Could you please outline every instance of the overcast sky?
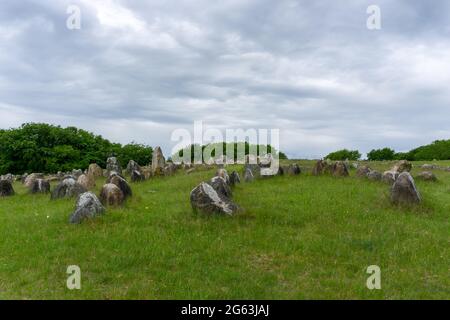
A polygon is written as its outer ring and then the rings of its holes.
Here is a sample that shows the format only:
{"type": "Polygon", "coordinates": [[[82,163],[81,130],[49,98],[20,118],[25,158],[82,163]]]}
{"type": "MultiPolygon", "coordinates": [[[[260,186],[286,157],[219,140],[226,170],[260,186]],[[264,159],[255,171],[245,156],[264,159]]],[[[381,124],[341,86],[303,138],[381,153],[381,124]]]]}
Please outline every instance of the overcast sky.
{"type": "Polygon", "coordinates": [[[250,0],[165,0],[153,1],[131,0],[59,0],[2,0],[0,6],[0,128],[16,127],[26,122],[44,122],[86,129],[116,142],[127,143],[131,141],[162,147],[167,154],[175,143],[170,141],[172,130],[180,128],[192,129],[194,120],[202,120],[206,126],[218,128],[279,128],[281,149],[291,157],[315,158],[341,148],[359,149],[363,154],[374,148],[387,146],[402,151],[440,139],[450,139],[450,1],[442,0],[371,0],[316,1],[250,0]],[[81,8],[81,30],[71,30],[66,27],[67,8],[71,3],[81,8]],[[375,4],[381,8],[381,30],[367,30],[367,6],[375,4]]]}

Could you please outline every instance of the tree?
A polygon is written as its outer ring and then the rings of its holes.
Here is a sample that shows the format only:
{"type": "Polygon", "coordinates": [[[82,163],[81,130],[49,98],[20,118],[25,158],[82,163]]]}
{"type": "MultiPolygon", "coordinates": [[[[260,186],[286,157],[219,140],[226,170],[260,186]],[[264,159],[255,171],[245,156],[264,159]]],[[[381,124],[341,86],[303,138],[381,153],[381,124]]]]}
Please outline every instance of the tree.
{"type": "Polygon", "coordinates": [[[351,160],[354,161],[359,160],[361,157],[361,153],[357,150],[351,150],[344,149],[331,153],[324,158],[329,159],[335,161],[351,160]]]}
{"type": "Polygon", "coordinates": [[[105,168],[107,156],[117,155],[124,166],[130,158],[145,166],[150,162],[152,151],[151,147],[132,143],[125,146],[117,143],[113,143],[92,133],[73,127],[64,128],[42,123],[27,123],[18,128],[6,130],[0,130],[0,174],[10,173],[17,174],[36,172],[53,173],[60,171],[68,171],[74,169],[86,169],[90,163],[96,163],[105,168]]]}
{"type": "Polygon", "coordinates": [[[384,148],[382,149],[376,149],[372,150],[367,154],[368,160],[373,161],[393,160],[395,159],[395,151],[392,149],[388,148],[384,148]]]}

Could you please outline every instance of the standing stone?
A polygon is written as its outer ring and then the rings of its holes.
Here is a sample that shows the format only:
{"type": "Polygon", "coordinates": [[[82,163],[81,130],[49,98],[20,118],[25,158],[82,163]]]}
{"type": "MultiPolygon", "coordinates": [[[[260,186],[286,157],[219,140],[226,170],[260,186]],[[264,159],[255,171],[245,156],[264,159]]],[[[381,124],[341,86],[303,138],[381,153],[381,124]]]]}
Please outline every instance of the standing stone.
{"type": "Polygon", "coordinates": [[[103,185],[100,195],[100,199],[102,204],[109,206],[121,206],[123,203],[125,198],[123,193],[117,185],[110,183],[103,185]]]}
{"type": "Polygon", "coordinates": [[[89,174],[83,174],[78,177],[77,182],[78,183],[83,186],[86,190],[90,190],[95,187],[95,180],[93,176],[89,174]]]}
{"type": "Polygon", "coordinates": [[[76,169],[72,170],[72,176],[74,176],[77,180],[83,173],[84,172],[80,169],[76,169]]]}
{"type": "Polygon", "coordinates": [[[361,178],[363,177],[367,177],[368,175],[371,171],[371,169],[367,166],[360,166],[357,170],[356,172],[356,176],[361,178]]]}
{"type": "Polygon", "coordinates": [[[91,192],[86,192],[79,195],[77,199],[76,204],[75,211],[71,215],[68,222],[76,224],[81,222],[86,219],[94,218],[104,213],[105,209],[99,200],[96,195],[91,192]]]}
{"type": "Polygon", "coordinates": [[[300,175],[301,173],[301,169],[297,163],[293,163],[295,164],[290,164],[285,170],[284,168],[284,173],[290,175],[300,175]]]}
{"type": "Polygon", "coordinates": [[[64,198],[68,198],[75,197],[87,191],[83,186],[76,182],[76,180],[72,177],[68,177],[61,181],[52,192],[51,197],[52,200],[57,199],[64,198]]]}
{"type": "Polygon", "coordinates": [[[190,200],[192,208],[195,212],[199,211],[204,213],[211,214],[215,213],[228,215],[231,216],[235,214],[238,208],[230,199],[223,196],[216,192],[213,187],[206,183],[202,182],[202,183],[192,190],[190,194],[190,200]]]}
{"type": "Polygon", "coordinates": [[[216,171],[216,176],[223,178],[226,182],[228,184],[230,184],[230,178],[226,169],[222,168],[221,168],[216,171]]]}
{"type": "Polygon", "coordinates": [[[153,151],[152,158],[152,171],[154,175],[162,175],[164,174],[165,160],[161,149],[158,145],[153,151]]]}
{"type": "Polygon", "coordinates": [[[109,157],[107,160],[107,161],[106,169],[108,177],[111,172],[116,172],[121,175],[122,173],[122,169],[120,164],[117,158],[115,157],[109,157]]]}
{"type": "Polygon", "coordinates": [[[26,178],[24,180],[24,184],[27,188],[31,188],[31,187],[33,183],[36,179],[43,179],[44,177],[45,176],[41,173],[33,173],[31,174],[26,176],[26,178]]]}
{"type": "Polygon", "coordinates": [[[148,167],[146,166],[141,168],[142,170],[141,174],[142,173],[145,179],[146,180],[150,179],[152,175],[152,172],[151,167],[148,167]]]}
{"type": "Polygon", "coordinates": [[[37,179],[36,181],[35,179],[30,189],[30,191],[32,194],[43,193],[49,193],[50,191],[50,184],[47,180],[41,179],[37,179]]]}
{"type": "Polygon", "coordinates": [[[0,177],[0,180],[6,180],[10,182],[11,183],[15,182],[14,181],[14,176],[10,173],[9,173],[5,175],[0,177]]]}
{"type": "Polygon", "coordinates": [[[164,167],[163,174],[166,176],[173,176],[171,175],[175,174],[177,168],[176,165],[171,162],[170,162],[164,167]]]}
{"type": "Polygon", "coordinates": [[[347,167],[344,162],[340,161],[336,161],[332,167],[332,175],[336,177],[345,177],[349,176],[348,168],[347,167]]]}
{"type": "Polygon", "coordinates": [[[94,177],[94,179],[99,178],[103,176],[103,170],[98,164],[94,163],[93,163],[89,165],[88,170],[88,175],[90,175],[94,177]]]}
{"type": "Polygon", "coordinates": [[[136,171],[141,172],[141,168],[138,163],[133,160],[130,160],[127,165],[126,171],[131,177],[131,173],[132,175],[133,171],[136,171]]]}
{"type": "Polygon", "coordinates": [[[421,202],[421,198],[420,194],[415,185],[414,179],[412,177],[409,172],[404,172],[399,175],[391,189],[391,201],[395,204],[416,204],[421,202]]]}
{"type": "Polygon", "coordinates": [[[438,180],[436,176],[432,172],[426,171],[422,172],[416,177],[416,179],[426,181],[436,182],[438,180]]]}
{"type": "Polygon", "coordinates": [[[250,170],[252,174],[253,177],[256,178],[261,176],[261,167],[257,164],[245,164],[244,168],[244,172],[248,170],[250,170]]]}
{"type": "Polygon", "coordinates": [[[391,168],[391,171],[395,171],[399,173],[405,172],[410,172],[412,168],[412,164],[406,160],[402,160],[398,162],[391,168]]]}
{"type": "Polygon", "coordinates": [[[125,178],[117,174],[114,174],[114,173],[107,179],[107,183],[115,184],[122,192],[125,199],[126,198],[132,196],[132,192],[131,188],[125,178]]]}
{"type": "Polygon", "coordinates": [[[213,188],[216,192],[228,198],[231,198],[232,196],[232,192],[230,188],[225,179],[219,176],[216,176],[212,178],[209,183],[213,188]]]}
{"type": "Polygon", "coordinates": [[[399,174],[397,171],[385,171],[382,176],[382,181],[391,185],[393,185],[395,182],[399,174]]]}
{"type": "Polygon", "coordinates": [[[244,181],[246,182],[250,182],[254,181],[254,176],[252,172],[253,171],[248,168],[246,169],[245,170],[244,177],[244,181]]]}
{"type": "Polygon", "coordinates": [[[371,171],[367,173],[367,177],[369,180],[376,181],[381,181],[382,179],[382,174],[379,172],[375,170],[371,170],[371,171]]]}
{"type": "Polygon", "coordinates": [[[318,160],[313,168],[312,173],[312,175],[317,176],[322,175],[327,172],[328,166],[326,162],[322,160],[318,160]]]}
{"type": "Polygon", "coordinates": [[[234,171],[230,174],[229,178],[231,187],[232,186],[233,186],[241,182],[240,179],[240,178],[239,174],[235,171],[234,171]]]}
{"type": "Polygon", "coordinates": [[[145,179],[144,175],[139,171],[135,170],[131,173],[131,181],[134,182],[141,182],[145,180],[145,179]]]}
{"type": "Polygon", "coordinates": [[[7,180],[0,180],[0,197],[5,197],[14,195],[15,193],[11,182],[7,180]]]}

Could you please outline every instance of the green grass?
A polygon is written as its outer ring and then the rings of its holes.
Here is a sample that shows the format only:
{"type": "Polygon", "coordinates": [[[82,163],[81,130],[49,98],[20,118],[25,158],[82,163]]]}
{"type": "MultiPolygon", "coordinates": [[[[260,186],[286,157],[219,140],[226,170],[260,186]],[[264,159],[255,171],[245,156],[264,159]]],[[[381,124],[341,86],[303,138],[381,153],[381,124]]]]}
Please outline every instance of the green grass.
{"type": "MultiPolygon", "coordinates": [[[[186,175],[183,171],[172,177],[155,178],[140,184],[132,184],[134,195],[122,209],[108,209],[106,216],[78,225],[68,224],[68,218],[74,207],[74,199],[51,201],[49,195],[29,195],[19,183],[14,184],[17,195],[0,199],[0,299],[426,299],[450,299],[449,260],[450,172],[434,170],[441,181],[434,183],[416,181],[425,202],[416,208],[396,208],[389,203],[389,187],[384,184],[356,178],[353,170],[351,178],[314,177],[307,173],[294,177],[278,177],[241,184],[234,189],[234,200],[244,211],[234,218],[194,214],[190,208],[189,195],[191,189],[214,174],[213,170],[186,175]],[[82,273],[82,289],[70,291],[66,287],[68,265],[79,265],[82,273]],[[367,290],[366,284],[368,265],[379,265],[382,273],[381,290],[367,290]]],[[[388,168],[386,163],[370,163],[375,168],[388,168]]],[[[312,167],[312,162],[300,161],[301,167],[312,167]]],[[[97,181],[97,190],[104,181],[97,181]]]]}

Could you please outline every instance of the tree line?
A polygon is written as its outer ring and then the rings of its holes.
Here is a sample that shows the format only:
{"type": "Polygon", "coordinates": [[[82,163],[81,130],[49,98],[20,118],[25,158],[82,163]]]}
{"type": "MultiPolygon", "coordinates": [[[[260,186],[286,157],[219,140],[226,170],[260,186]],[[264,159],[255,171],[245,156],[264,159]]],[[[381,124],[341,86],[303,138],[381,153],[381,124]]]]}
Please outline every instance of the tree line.
{"type": "MultiPolygon", "coordinates": [[[[372,149],[367,155],[367,160],[372,161],[401,160],[418,161],[446,160],[450,160],[450,140],[437,140],[430,144],[416,148],[408,152],[397,152],[390,148],[372,149]]],[[[357,150],[350,150],[344,149],[329,154],[324,158],[332,160],[346,160],[346,159],[354,161],[361,159],[361,153],[357,150]]]]}
{"type": "Polygon", "coordinates": [[[142,165],[148,165],[151,161],[153,150],[150,146],[134,143],[124,145],[113,143],[99,135],[73,127],[64,128],[44,123],[25,123],[21,127],[4,130],[0,130],[0,174],[12,173],[17,174],[36,172],[49,173],[55,173],[59,171],[70,171],[74,169],[85,169],[92,163],[96,163],[104,168],[106,164],[106,159],[111,156],[116,156],[122,165],[126,165],[131,158],[142,165]]]}

